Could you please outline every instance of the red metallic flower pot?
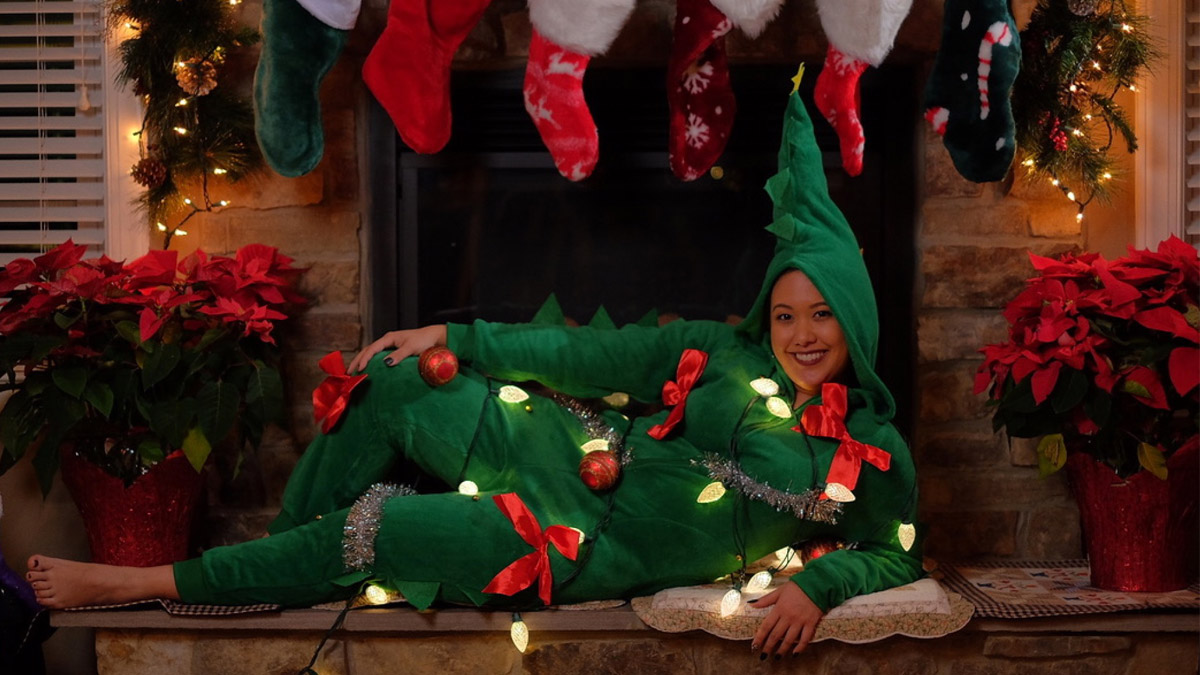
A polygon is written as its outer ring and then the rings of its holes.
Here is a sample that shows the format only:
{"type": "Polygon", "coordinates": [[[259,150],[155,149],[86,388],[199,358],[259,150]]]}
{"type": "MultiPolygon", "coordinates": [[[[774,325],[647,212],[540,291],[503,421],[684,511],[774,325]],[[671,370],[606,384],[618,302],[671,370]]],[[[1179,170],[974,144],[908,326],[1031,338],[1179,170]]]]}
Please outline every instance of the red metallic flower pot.
{"type": "Polygon", "coordinates": [[[1193,446],[1176,452],[1168,463],[1168,480],[1162,480],[1144,470],[1128,478],[1121,478],[1106,465],[1083,453],[1071,453],[1067,462],[1068,476],[1080,510],[1084,538],[1090,563],[1091,585],[1101,589],[1134,592],[1157,592],[1177,590],[1187,587],[1195,572],[1195,556],[1197,544],[1197,452],[1193,446]]]}
{"type": "Polygon", "coordinates": [[[173,453],[141,476],[129,487],[91,462],[79,457],[67,446],[62,452],[62,477],[80,512],[88,538],[93,562],[125,566],[146,567],[179,561],[189,557],[189,541],[193,517],[203,486],[202,477],[180,452],[173,453]]]}

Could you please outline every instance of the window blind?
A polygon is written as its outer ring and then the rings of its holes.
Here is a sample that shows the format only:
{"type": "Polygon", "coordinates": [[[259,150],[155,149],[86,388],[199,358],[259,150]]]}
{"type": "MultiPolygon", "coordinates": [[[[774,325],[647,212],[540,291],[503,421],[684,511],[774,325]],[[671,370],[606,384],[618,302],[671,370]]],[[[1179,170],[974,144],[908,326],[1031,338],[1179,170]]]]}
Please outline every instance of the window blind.
{"type": "Polygon", "coordinates": [[[1185,80],[1185,116],[1186,134],[1185,165],[1186,186],[1184,223],[1187,240],[1194,245],[1200,247],[1200,0],[1189,0],[1187,7],[1184,74],[1185,80]]]}
{"type": "Polygon", "coordinates": [[[18,257],[32,257],[69,239],[89,246],[90,254],[102,253],[105,241],[105,159],[103,75],[104,42],[101,0],[0,0],[0,266],[18,257]]]}

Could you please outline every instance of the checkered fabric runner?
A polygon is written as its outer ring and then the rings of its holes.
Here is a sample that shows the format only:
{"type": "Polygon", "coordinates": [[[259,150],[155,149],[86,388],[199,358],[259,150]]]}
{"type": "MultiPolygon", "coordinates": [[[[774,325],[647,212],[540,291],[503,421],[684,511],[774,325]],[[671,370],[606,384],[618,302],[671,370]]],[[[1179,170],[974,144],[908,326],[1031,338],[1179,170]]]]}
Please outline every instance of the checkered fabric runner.
{"type": "Polygon", "coordinates": [[[189,604],[162,598],[146,601],[139,601],[127,603],[69,608],[65,611],[85,611],[105,609],[140,608],[150,608],[157,605],[173,616],[228,616],[255,613],[278,611],[283,607],[273,604],[227,605],[215,605],[189,604]]]}
{"type": "Polygon", "coordinates": [[[1188,589],[1162,593],[1136,593],[1102,590],[1090,586],[1089,570],[1087,560],[1057,560],[1053,561],[1012,561],[974,562],[969,565],[941,565],[942,581],[948,589],[958,593],[975,605],[977,617],[1012,618],[1025,618],[1141,610],[1180,609],[1200,610],[1200,583],[1193,583],[1188,589]]]}

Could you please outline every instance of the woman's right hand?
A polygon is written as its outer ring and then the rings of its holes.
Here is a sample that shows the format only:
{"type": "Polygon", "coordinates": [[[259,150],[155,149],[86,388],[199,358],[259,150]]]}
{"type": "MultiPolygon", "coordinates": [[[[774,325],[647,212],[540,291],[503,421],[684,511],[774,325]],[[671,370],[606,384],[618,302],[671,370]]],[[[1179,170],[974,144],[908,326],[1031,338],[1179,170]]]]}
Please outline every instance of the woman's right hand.
{"type": "Polygon", "coordinates": [[[386,349],[395,349],[384,361],[388,366],[392,366],[407,357],[418,354],[433,346],[443,346],[447,344],[447,328],[445,324],[427,326],[415,329],[409,329],[388,332],[370,344],[357,354],[348,366],[347,372],[351,374],[362,372],[373,357],[386,349]]]}

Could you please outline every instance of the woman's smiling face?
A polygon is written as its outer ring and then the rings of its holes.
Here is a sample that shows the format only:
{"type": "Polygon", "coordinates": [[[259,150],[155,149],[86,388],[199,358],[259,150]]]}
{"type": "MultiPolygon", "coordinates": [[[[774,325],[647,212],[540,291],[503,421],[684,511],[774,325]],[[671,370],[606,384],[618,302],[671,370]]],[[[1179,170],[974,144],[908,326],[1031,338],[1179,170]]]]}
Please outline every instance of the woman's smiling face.
{"type": "Polygon", "coordinates": [[[849,362],[848,348],[841,327],[824,298],[811,281],[802,271],[793,269],[780,276],[772,290],[770,302],[770,334],[772,349],[776,358],[797,389],[795,407],[819,394],[821,385],[838,379],[849,362]]]}

